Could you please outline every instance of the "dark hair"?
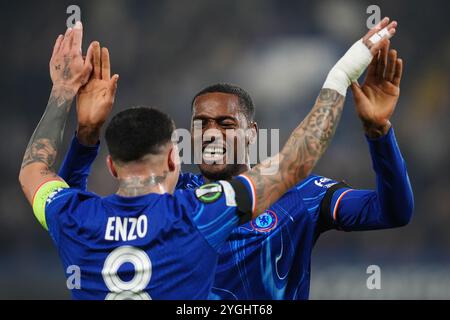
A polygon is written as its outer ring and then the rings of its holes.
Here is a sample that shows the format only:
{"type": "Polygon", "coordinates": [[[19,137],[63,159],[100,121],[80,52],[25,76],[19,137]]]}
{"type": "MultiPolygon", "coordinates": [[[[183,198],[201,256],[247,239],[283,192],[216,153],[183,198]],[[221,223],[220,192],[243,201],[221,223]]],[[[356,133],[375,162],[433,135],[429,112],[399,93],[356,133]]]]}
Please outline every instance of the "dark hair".
{"type": "Polygon", "coordinates": [[[175,128],[174,121],[166,114],[154,108],[136,107],[121,112],[113,117],[106,130],[105,136],[110,154],[113,160],[118,161],[126,162],[138,160],[148,154],[159,154],[162,146],[170,141],[175,128]]]}
{"type": "Polygon", "coordinates": [[[194,97],[191,104],[191,108],[193,108],[196,98],[202,95],[209,93],[223,93],[236,95],[239,99],[240,106],[248,120],[253,121],[255,114],[255,108],[251,97],[248,92],[238,86],[232,84],[224,83],[218,83],[220,84],[215,84],[207,87],[202,90],[198,93],[194,97]]]}

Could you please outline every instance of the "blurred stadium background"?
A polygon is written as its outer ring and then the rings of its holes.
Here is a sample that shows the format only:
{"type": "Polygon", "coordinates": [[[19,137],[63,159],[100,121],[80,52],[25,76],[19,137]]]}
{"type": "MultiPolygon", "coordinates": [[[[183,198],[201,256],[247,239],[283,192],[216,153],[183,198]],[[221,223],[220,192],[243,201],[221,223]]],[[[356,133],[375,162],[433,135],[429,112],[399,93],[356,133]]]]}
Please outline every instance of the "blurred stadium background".
{"type": "MultiPolygon", "coordinates": [[[[51,85],[48,73],[48,63],[56,35],[65,31],[66,9],[71,4],[80,5],[85,29],[85,49],[89,41],[98,40],[111,51],[113,71],[121,75],[115,112],[134,105],[160,106],[174,117],[179,127],[189,128],[190,100],[198,90],[209,84],[226,81],[241,85],[251,93],[257,106],[257,118],[261,128],[280,128],[282,143],[312,105],[329,69],[353,42],[366,32],[366,8],[373,3],[379,5],[383,16],[393,17],[399,21],[398,34],[391,44],[398,50],[406,65],[401,98],[393,120],[399,144],[407,161],[416,201],[415,215],[412,223],[403,229],[360,233],[329,232],[319,239],[313,255],[311,299],[412,299],[450,299],[450,149],[448,145],[450,134],[450,31],[448,17],[450,6],[448,1],[287,1],[265,0],[217,1],[198,0],[186,1],[167,0],[163,1],[19,1],[0,2],[1,71],[0,76],[0,133],[2,181],[0,191],[0,298],[43,299],[69,299],[62,267],[49,237],[36,221],[21,192],[17,178],[24,149],[46,105],[51,85]],[[381,290],[368,290],[366,268],[373,263],[381,267],[381,290]]],[[[374,177],[366,143],[349,94],[345,112],[333,143],[315,171],[319,174],[346,181],[359,189],[374,187],[374,177]]],[[[90,189],[104,195],[114,191],[114,184],[104,165],[105,147],[90,178],[90,189]]],[[[74,115],[66,131],[66,147],[76,129],[74,115]]]]}

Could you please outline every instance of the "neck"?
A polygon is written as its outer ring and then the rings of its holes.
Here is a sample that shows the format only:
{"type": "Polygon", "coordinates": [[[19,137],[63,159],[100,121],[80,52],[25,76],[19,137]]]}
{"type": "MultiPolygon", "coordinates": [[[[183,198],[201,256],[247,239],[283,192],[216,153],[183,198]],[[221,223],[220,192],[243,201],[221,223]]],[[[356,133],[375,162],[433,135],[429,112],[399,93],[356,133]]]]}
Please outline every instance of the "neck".
{"type": "Polygon", "coordinates": [[[119,189],[117,192],[118,195],[126,197],[134,197],[148,194],[153,193],[163,194],[169,192],[168,188],[166,184],[166,179],[169,172],[165,171],[161,174],[152,173],[149,175],[128,175],[123,177],[119,177],[119,189]]]}

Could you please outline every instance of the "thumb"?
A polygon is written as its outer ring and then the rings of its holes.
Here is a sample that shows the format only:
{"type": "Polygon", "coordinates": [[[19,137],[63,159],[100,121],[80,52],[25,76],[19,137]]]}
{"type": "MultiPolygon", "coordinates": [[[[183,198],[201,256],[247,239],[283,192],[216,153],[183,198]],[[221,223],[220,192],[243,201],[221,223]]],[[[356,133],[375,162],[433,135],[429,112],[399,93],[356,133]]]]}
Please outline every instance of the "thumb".
{"type": "Polygon", "coordinates": [[[353,81],[351,84],[351,90],[353,95],[355,99],[357,99],[361,98],[364,94],[360,86],[357,81],[353,81]]]}
{"type": "Polygon", "coordinates": [[[93,69],[92,61],[93,59],[93,51],[94,47],[92,42],[87,51],[87,52],[86,56],[84,60],[84,66],[83,68],[85,72],[86,73],[90,75],[93,69]]]}

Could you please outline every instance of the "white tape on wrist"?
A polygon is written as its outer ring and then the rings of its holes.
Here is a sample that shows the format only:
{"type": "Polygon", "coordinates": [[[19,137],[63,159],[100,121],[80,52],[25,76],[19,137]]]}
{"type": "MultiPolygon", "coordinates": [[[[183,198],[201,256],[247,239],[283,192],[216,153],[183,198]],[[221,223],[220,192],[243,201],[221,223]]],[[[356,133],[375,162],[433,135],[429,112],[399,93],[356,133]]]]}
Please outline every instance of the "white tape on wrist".
{"type": "Polygon", "coordinates": [[[323,86],[325,88],[336,90],[340,94],[345,97],[347,89],[351,82],[357,80],[361,75],[370,63],[372,59],[372,54],[365,44],[364,44],[361,39],[354,44],[352,46],[330,71],[326,80],[323,86]]]}
{"type": "MultiPolygon", "coordinates": [[[[373,57],[368,47],[363,43],[362,38],[354,44],[352,46],[330,71],[326,80],[323,86],[325,88],[336,90],[340,94],[345,97],[348,86],[354,81],[358,79],[369,65],[373,57]]],[[[390,38],[391,36],[387,28],[387,27],[372,35],[372,36],[369,40],[373,45],[384,38],[390,38]]]]}

